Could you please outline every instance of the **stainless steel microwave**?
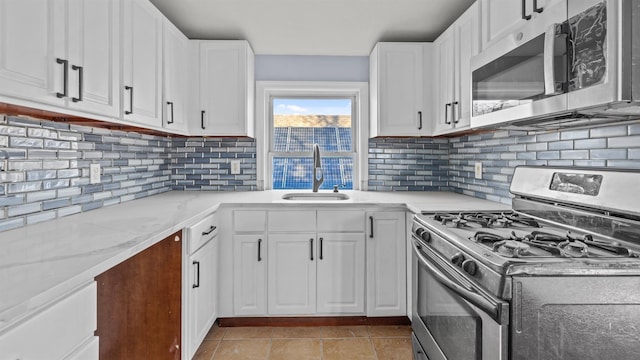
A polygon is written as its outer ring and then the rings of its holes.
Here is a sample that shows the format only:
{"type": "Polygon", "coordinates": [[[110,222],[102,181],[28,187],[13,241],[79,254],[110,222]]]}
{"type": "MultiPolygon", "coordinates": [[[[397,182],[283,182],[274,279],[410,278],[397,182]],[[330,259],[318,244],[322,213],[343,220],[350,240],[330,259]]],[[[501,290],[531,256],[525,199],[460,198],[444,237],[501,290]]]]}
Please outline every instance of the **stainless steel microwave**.
{"type": "Polygon", "coordinates": [[[503,38],[471,60],[472,80],[472,108],[471,127],[480,127],[508,123],[522,124],[557,123],[562,118],[587,121],[597,118],[604,121],[623,118],[640,118],[640,21],[640,0],[563,0],[554,2],[554,6],[540,14],[521,28],[503,38]]]}

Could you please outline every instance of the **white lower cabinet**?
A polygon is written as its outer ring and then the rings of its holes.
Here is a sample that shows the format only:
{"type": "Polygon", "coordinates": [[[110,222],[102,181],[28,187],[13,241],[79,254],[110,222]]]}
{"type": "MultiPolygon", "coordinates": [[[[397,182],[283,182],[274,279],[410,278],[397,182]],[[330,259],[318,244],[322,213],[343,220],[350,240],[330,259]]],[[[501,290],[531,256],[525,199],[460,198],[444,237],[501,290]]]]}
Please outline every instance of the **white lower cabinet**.
{"type": "Polygon", "coordinates": [[[367,244],[367,316],[371,317],[382,316],[403,316],[407,314],[407,308],[406,291],[407,287],[406,278],[406,257],[405,238],[406,230],[405,211],[379,211],[375,212],[367,212],[368,229],[366,234],[367,244]]]}
{"type": "Polygon", "coordinates": [[[293,234],[269,234],[269,251],[267,291],[268,295],[268,313],[274,315],[307,315],[316,313],[316,265],[317,255],[315,247],[315,233],[295,233],[293,234]]]}
{"type": "Polygon", "coordinates": [[[99,360],[99,338],[96,336],[94,336],[85,343],[83,344],[75,351],[68,357],[65,358],[65,360],[99,360]]]}
{"type": "Polygon", "coordinates": [[[256,315],[266,315],[266,262],[267,258],[266,239],[266,234],[235,234],[232,239],[233,243],[233,301],[234,313],[237,316],[256,315]]]}
{"type": "Polygon", "coordinates": [[[318,233],[317,285],[317,299],[316,312],[323,314],[333,314],[348,313],[353,314],[364,313],[365,297],[365,241],[362,233],[318,233]]]}
{"type": "MultiPolygon", "coordinates": [[[[97,323],[97,294],[95,281],[58,301],[4,333],[0,334],[0,351],[2,359],[77,359],[78,351],[82,350],[85,343],[89,341],[98,340],[94,335],[97,323]]],[[[97,352],[87,349],[87,356],[80,357],[84,360],[98,359],[97,352]]]]}

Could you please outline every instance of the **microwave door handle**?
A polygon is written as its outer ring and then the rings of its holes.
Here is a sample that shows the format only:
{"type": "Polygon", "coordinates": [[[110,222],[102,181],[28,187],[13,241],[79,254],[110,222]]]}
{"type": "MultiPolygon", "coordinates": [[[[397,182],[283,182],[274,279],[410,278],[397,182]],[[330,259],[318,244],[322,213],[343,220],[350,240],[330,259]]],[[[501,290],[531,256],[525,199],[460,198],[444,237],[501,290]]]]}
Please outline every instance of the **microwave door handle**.
{"type": "Polygon", "coordinates": [[[555,85],[554,53],[556,37],[556,28],[559,24],[552,24],[545,33],[545,36],[543,52],[544,80],[544,94],[549,96],[559,94],[559,92],[556,92],[555,85]]]}
{"type": "Polygon", "coordinates": [[[436,279],[440,283],[463,298],[464,299],[477,307],[487,314],[495,321],[499,324],[502,324],[504,319],[502,305],[501,303],[494,304],[479,294],[472,288],[453,281],[439,270],[421,253],[415,241],[413,241],[413,250],[418,259],[436,279]]]}

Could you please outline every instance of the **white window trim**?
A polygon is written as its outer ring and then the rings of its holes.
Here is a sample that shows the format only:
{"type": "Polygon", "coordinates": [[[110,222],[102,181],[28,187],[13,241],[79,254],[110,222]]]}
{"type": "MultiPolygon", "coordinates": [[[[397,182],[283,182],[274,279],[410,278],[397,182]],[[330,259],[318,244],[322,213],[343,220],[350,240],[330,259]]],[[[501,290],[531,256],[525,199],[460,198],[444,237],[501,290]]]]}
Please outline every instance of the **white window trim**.
{"type": "Polygon", "coordinates": [[[257,172],[256,177],[258,190],[270,190],[272,186],[269,161],[270,121],[271,97],[322,96],[351,96],[355,98],[354,117],[352,123],[354,134],[354,147],[356,154],[356,159],[353,170],[353,190],[367,190],[368,168],[369,103],[368,82],[301,81],[256,81],[256,132],[255,136],[256,142],[257,172]]]}

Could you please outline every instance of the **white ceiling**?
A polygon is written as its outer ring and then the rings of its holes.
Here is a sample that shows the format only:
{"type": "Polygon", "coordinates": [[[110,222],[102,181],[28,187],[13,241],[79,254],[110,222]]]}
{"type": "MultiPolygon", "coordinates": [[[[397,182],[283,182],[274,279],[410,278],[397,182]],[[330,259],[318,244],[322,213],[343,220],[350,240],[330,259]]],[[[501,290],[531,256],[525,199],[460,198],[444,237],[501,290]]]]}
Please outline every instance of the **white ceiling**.
{"type": "Polygon", "coordinates": [[[330,55],[367,56],[377,41],[432,41],[465,10],[469,7],[474,0],[151,0],[171,21],[191,39],[245,39],[249,41],[255,53],[262,55],[330,55]]]}

